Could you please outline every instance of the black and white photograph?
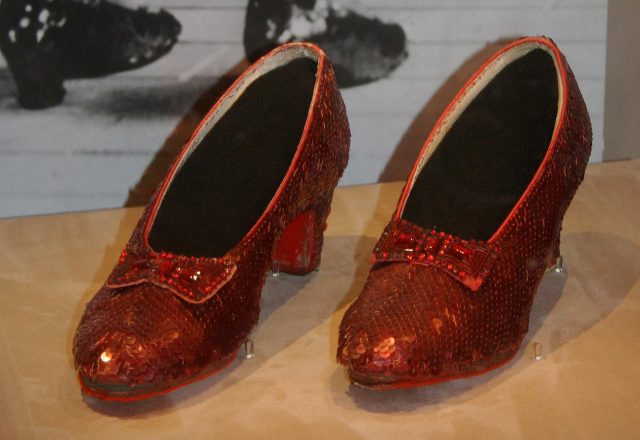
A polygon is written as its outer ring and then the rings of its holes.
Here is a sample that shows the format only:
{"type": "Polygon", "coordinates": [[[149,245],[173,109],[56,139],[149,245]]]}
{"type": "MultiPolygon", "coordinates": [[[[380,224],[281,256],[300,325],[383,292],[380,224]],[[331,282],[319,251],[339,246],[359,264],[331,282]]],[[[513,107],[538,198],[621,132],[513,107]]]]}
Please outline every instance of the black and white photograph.
{"type": "Polygon", "coordinates": [[[527,34],[551,35],[571,60],[593,120],[594,146],[591,160],[598,163],[603,157],[603,124],[606,54],[606,1],[551,0],[490,2],[422,0],[379,1],[373,0],[2,0],[0,7],[0,109],[3,129],[0,133],[0,216],[4,217],[145,204],[175,156],[201,118],[244,68],[278,45],[292,41],[311,41],[321,46],[332,60],[349,115],[353,141],[350,157],[359,164],[346,170],[342,186],[404,179],[437,117],[470,73],[505,42],[527,34]]]}

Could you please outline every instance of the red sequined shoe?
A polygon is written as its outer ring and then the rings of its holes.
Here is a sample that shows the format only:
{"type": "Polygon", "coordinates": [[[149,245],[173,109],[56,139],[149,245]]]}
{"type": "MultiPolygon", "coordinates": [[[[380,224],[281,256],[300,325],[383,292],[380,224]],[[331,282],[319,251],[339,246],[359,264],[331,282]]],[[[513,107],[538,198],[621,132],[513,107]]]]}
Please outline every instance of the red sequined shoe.
{"type": "Polygon", "coordinates": [[[591,149],[591,129],[587,110],[567,61],[552,41],[543,37],[521,39],[500,50],[475,73],[444,112],[431,133],[409,177],[391,221],[374,249],[370,274],[362,293],[348,310],[340,326],[338,361],[347,366],[351,382],[369,388],[390,388],[420,386],[480,374],[504,364],[516,354],[527,330],[532,300],[545,270],[558,258],[561,223],[567,207],[582,180],[591,149]]]}
{"type": "Polygon", "coordinates": [[[273,258],[279,262],[279,270],[302,275],[318,267],[325,224],[335,186],[347,163],[350,135],[345,109],[329,60],[319,48],[311,44],[295,43],[279,47],[250,67],[214,106],[185,146],[146,209],[106,283],[87,306],[76,333],[73,352],[83,392],[103,399],[126,401],[159,395],[218,371],[230,363],[258,320],[260,293],[273,258]]]}

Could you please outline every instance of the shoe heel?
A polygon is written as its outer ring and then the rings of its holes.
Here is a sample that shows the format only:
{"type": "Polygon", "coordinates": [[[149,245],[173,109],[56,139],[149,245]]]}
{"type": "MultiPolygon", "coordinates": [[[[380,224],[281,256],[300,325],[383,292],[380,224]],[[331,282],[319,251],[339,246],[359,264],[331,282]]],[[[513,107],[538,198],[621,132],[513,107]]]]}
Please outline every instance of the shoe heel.
{"type": "Polygon", "coordinates": [[[301,213],[287,226],[280,239],[273,254],[273,267],[277,267],[280,272],[298,275],[308,274],[319,266],[323,237],[323,233],[326,228],[326,219],[329,213],[329,202],[324,206],[315,207],[301,213]]]}

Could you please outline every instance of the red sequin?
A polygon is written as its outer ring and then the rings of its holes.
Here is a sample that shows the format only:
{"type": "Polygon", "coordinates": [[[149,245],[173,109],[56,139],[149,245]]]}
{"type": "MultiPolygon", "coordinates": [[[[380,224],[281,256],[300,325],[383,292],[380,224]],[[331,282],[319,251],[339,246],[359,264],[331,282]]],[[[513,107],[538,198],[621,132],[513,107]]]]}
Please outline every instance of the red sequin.
{"type": "MultiPolygon", "coordinates": [[[[113,400],[134,400],[165,392],[216,371],[228,364],[258,320],[260,295],[267,271],[271,266],[272,254],[287,225],[310,210],[314,211],[311,227],[314,253],[305,267],[306,272],[319,265],[323,230],[335,186],[347,163],[350,136],[345,107],[336,84],[333,69],[322,51],[312,44],[293,43],[279,47],[250,67],[240,81],[268,58],[282,51],[314,53],[318,58],[317,82],[307,123],[297,155],[278,194],[251,232],[221,259],[209,259],[152,252],[145,239],[152,213],[176,170],[175,164],[147,207],[109,280],[89,303],[77,329],[73,351],[83,390],[98,397],[113,400]]],[[[186,153],[184,149],[175,163],[186,153]]]]}
{"type": "MultiPolygon", "coordinates": [[[[563,78],[564,106],[555,136],[547,155],[529,187],[495,235],[486,243],[453,239],[447,249],[437,241],[425,242],[424,247],[430,249],[426,260],[409,260],[401,247],[395,244],[393,231],[411,229],[416,237],[425,233],[396,215],[382,237],[374,253],[374,263],[362,292],[346,313],[341,324],[337,360],[347,366],[351,380],[365,386],[384,388],[424,385],[481,373],[504,363],[516,353],[527,331],[529,314],[535,292],[546,268],[559,254],[559,240],[562,219],[576,190],[583,178],[591,147],[591,127],[587,110],[570,68],[552,41],[543,37],[522,39],[506,47],[498,55],[519,45],[530,44],[546,47],[555,54],[563,78]],[[380,356],[379,345],[393,337],[395,349],[380,356]],[[477,256],[482,255],[482,263],[470,264],[477,256]],[[477,279],[471,286],[463,280],[477,279]]],[[[428,237],[434,240],[444,239],[446,232],[432,230],[428,237]]]]}

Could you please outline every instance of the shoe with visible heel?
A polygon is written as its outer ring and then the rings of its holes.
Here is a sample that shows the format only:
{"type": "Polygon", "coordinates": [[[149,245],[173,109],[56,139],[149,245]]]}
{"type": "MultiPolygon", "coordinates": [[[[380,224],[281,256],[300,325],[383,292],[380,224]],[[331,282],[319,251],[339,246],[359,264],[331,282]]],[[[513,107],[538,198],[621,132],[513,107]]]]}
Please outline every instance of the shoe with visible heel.
{"type": "Polygon", "coordinates": [[[162,394],[219,371],[232,361],[258,320],[260,295],[272,259],[278,259],[282,271],[305,275],[319,265],[323,231],[335,186],[347,163],[350,136],[346,114],[330,62],[319,48],[311,44],[293,43],[279,47],[252,65],[214,106],[187,143],[147,207],[105,285],[89,303],[77,329],[73,349],[77,371],[83,391],[98,398],[119,401],[137,400],[162,394]]]}
{"type": "Polygon", "coordinates": [[[533,297],[547,267],[561,267],[559,240],[562,220],[569,203],[582,180],[591,150],[591,129],[587,110],[573,75],[563,55],[549,38],[524,38],[506,46],[483,65],[464,86],[445,111],[428,138],[409,177],[391,221],[373,251],[371,271],[362,292],[346,312],[340,327],[337,360],[348,368],[349,379],[357,385],[379,389],[421,386],[480,374],[505,364],[516,354],[527,331],[533,297]]]}

